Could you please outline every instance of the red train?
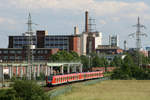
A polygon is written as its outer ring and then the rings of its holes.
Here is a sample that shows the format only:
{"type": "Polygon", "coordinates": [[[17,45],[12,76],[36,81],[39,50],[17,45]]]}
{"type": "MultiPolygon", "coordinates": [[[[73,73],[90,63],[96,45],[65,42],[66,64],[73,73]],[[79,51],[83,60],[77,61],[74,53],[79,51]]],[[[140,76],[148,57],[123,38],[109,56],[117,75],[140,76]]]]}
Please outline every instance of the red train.
{"type": "Polygon", "coordinates": [[[90,72],[76,73],[63,75],[49,76],[46,77],[46,82],[47,86],[56,85],[65,83],[79,81],[91,79],[99,78],[103,77],[103,71],[98,71],[96,72],[90,72]]]}

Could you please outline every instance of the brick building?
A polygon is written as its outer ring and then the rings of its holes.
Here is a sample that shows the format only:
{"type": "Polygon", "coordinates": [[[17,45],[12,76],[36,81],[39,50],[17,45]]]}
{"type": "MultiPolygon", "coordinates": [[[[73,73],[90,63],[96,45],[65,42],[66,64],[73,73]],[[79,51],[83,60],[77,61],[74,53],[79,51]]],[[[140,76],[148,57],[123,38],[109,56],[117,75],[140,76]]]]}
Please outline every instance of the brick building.
{"type": "MultiPolygon", "coordinates": [[[[78,35],[48,35],[47,31],[41,30],[43,31],[37,31],[35,36],[32,37],[33,45],[35,45],[35,48],[47,48],[49,49],[58,48],[59,50],[74,51],[78,53],[80,56],[80,36],[78,35]]],[[[25,46],[29,45],[29,36],[23,35],[21,36],[9,36],[9,44],[8,48],[23,48],[25,46]]]]}
{"type": "MultiPolygon", "coordinates": [[[[18,62],[16,61],[20,62],[18,61],[23,61],[27,60],[27,50],[24,48],[0,48],[0,60],[4,61],[5,62],[9,62],[14,61],[18,62]]],[[[33,57],[34,61],[40,61],[38,60],[42,61],[40,60],[44,61],[48,61],[49,60],[51,55],[57,53],[59,49],[57,48],[52,49],[46,48],[35,48],[37,49],[33,49],[33,57]]]]}

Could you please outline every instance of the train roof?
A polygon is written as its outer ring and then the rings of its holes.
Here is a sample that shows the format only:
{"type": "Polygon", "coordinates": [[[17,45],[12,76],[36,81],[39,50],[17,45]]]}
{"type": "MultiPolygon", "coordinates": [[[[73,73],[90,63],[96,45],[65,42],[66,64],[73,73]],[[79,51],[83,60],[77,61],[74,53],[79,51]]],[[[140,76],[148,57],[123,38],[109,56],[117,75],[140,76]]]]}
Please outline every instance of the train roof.
{"type": "Polygon", "coordinates": [[[94,73],[103,72],[101,71],[95,71],[93,72],[88,72],[76,73],[67,74],[61,75],[53,75],[56,77],[69,76],[76,75],[83,74],[87,73],[86,74],[94,73]]]}

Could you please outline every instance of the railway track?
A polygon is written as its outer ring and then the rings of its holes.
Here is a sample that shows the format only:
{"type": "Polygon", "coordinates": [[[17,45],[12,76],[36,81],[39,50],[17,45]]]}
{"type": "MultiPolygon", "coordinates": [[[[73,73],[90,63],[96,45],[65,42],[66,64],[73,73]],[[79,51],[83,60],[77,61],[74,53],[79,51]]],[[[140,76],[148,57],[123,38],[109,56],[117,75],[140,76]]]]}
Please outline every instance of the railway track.
{"type": "Polygon", "coordinates": [[[62,84],[50,87],[44,86],[43,88],[45,92],[46,92],[56,89],[56,88],[65,86],[71,84],[77,83],[78,82],[74,82],[70,83],[62,84]]]}

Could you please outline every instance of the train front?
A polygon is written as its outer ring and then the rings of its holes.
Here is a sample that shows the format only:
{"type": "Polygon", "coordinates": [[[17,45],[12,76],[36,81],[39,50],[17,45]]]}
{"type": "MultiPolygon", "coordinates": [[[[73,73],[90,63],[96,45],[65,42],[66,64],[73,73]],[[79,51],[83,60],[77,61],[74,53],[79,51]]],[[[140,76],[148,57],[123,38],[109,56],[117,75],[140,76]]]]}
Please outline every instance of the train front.
{"type": "Polygon", "coordinates": [[[53,79],[53,75],[49,75],[51,76],[46,76],[46,84],[47,86],[51,86],[52,84],[53,79]]]}

